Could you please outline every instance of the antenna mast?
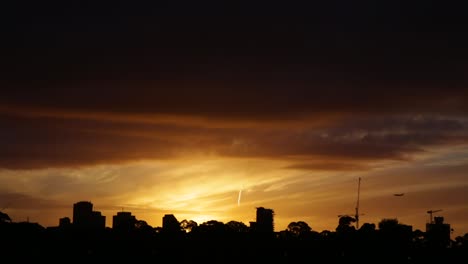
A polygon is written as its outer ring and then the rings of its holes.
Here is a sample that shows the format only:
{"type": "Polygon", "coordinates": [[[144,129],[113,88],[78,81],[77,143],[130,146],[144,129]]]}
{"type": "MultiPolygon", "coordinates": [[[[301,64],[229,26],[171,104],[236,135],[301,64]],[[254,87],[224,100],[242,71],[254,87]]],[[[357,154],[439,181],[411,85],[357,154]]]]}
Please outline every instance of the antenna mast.
{"type": "Polygon", "coordinates": [[[358,187],[357,198],[357,202],[355,210],[356,229],[359,229],[359,208],[360,192],[360,185],[361,179],[359,176],[358,183],[358,187]]]}

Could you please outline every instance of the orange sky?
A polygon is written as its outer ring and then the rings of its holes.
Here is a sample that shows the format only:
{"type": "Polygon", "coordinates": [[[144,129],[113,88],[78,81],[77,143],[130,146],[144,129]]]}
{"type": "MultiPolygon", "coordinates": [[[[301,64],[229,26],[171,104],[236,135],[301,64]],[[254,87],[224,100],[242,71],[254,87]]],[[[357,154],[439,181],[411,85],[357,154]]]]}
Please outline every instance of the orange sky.
{"type": "Polygon", "coordinates": [[[139,4],[117,2],[110,5],[96,1],[90,4],[67,1],[52,5],[39,1],[28,3],[9,1],[4,7],[0,65],[3,76],[0,81],[0,208],[15,221],[31,220],[46,226],[57,226],[59,218],[72,215],[73,202],[89,200],[106,216],[108,226],[114,214],[123,209],[157,227],[165,213],[172,213],[180,219],[254,222],[256,206],[275,210],[276,231],[284,230],[291,221],[305,221],[316,231],[336,229],[339,215],[355,213],[358,179],[362,178],[360,202],[361,222],[377,223],[384,218],[394,218],[417,229],[425,230],[429,210],[436,210],[454,230],[452,236],[468,233],[468,78],[468,22],[464,7],[415,1],[365,1],[355,2],[336,0],[288,4],[272,2],[267,4],[216,1],[212,3],[169,1],[155,1],[139,4]]]}
{"type": "Polygon", "coordinates": [[[464,118],[402,115],[387,117],[387,121],[371,116],[357,118],[346,115],[327,115],[323,118],[296,120],[272,120],[256,123],[241,121],[221,121],[186,117],[130,116],[111,114],[70,113],[40,109],[33,111],[14,111],[10,108],[2,114],[22,124],[15,127],[34,126],[20,132],[43,138],[28,144],[30,149],[18,150],[17,164],[7,159],[2,161],[5,167],[0,172],[2,207],[16,221],[30,220],[49,226],[57,226],[59,218],[72,215],[72,204],[78,201],[88,200],[107,217],[107,225],[111,226],[112,216],[123,209],[154,226],[160,226],[163,214],[172,213],[180,220],[190,219],[200,223],[213,219],[225,222],[232,220],[248,223],[255,220],[255,208],[262,206],[275,210],[275,231],[284,230],[291,221],[305,221],[316,231],[335,229],[340,214],[354,214],[357,198],[358,177],[362,178],[360,201],[361,223],[377,223],[384,218],[396,218],[401,222],[423,230],[428,219],[427,210],[443,210],[439,213],[454,229],[454,235],[464,234],[468,229],[467,187],[468,147],[464,142],[466,135],[466,122],[464,118]],[[393,193],[405,193],[397,198],[393,193]],[[240,189],[243,194],[238,205],[240,189]]]}

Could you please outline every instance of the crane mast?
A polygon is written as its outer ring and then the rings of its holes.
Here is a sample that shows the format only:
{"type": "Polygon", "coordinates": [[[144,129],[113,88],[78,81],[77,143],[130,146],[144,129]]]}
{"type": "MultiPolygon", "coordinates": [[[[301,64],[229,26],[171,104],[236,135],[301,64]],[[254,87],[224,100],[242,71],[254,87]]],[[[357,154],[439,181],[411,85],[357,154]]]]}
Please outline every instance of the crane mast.
{"type": "Polygon", "coordinates": [[[357,229],[359,229],[359,208],[360,192],[360,187],[361,179],[359,176],[358,183],[357,200],[355,211],[356,228],[357,229]]]}
{"type": "Polygon", "coordinates": [[[430,218],[429,223],[431,224],[435,223],[433,221],[433,213],[439,212],[443,210],[441,209],[437,209],[439,210],[428,210],[427,213],[428,213],[430,218]]]}

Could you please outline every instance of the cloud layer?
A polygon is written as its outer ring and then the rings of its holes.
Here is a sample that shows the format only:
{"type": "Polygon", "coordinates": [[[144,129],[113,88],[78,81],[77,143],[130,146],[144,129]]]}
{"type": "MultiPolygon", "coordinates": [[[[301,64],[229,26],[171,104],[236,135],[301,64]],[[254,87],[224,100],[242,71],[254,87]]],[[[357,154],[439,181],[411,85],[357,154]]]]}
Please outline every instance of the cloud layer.
{"type": "Polygon", "coordinates": [[[159,1],[143,5],[119,3],[106,4],[69,1],[52,5],[35,1],[27,5],[16,2],[7,3],[1,21],[4,26],[0,65],[2,69],[0,107],[0,200],[11,200],[12,217],[32,216],[52,224],[59,217],[69,214],[71,204],[79,200],[93,200],[98,209],[110,214],[122,205],[157,223],[154,213],[175,212],[180,216],[200,220],[221,217],[252,221],[254,206],[273,207],[277,212],[279,226],[287,227],[288,221],[308,220],[313,228],[330,228],[337,221],[336,216],[354,210],[356,178],[363,177],[369,189],[364,189],[363,203],[370,221],[389,215],[381,209],[395,208],[394,213],[413,223],[422,219],[426,210],[440,206],[454,224],[466,231],[466,176],[468,129],[468,79],[468,42],[466,9],[463,3],[450,6],[437,1],[361,1],[357,3],[337,0],[324,3],[290,4],[222,3],[218,1],[208,4],[159,1]],[[406,206],[395,205],[386,195],[395,192],[408,193],[406,206]],[[236,205],[240,188],[243,195],[241,206],[236,205]],[[437,203],[431,204],[427,197],[437,197],[437,203]],[[54,212],[47,218],[39,211],[54,212]]]}

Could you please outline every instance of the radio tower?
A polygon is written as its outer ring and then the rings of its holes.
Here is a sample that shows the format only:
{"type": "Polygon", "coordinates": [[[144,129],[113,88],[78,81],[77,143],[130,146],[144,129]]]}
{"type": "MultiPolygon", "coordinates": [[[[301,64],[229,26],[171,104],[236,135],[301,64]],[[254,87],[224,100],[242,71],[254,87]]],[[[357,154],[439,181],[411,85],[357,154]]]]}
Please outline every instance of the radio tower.
{"type": "Polygon", "coordinates": [[[356,228],[357,229],[359,229],[359,208],[360,192],[360,185],[361,179],[359,176],[358,183],[357,200],[355,211],[356,228]]]}

